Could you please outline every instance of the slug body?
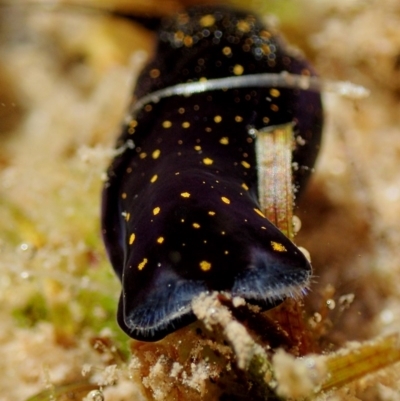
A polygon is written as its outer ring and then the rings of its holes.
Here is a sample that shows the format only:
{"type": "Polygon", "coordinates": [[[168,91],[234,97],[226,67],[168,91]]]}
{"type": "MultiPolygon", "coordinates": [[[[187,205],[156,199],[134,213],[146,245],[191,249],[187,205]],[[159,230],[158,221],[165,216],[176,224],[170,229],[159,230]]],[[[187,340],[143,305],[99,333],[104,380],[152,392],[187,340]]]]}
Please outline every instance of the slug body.
{"type": "MultiPolygon", "coordinates": [[[[255,139],[250,130],[293,122],[297,145],[293,151],[294,183],[297,193],[304,187],[318,153],[322,124],[322,107],[319,93],[296,88],[256,87],[246,88],[227,88],[184,96],[177,95],[147,103],[130,117],[117,144],[126,147],[112,162],[103,194],[102,224],[104,241],[112,264],[123,285],[117,318],[123,330],[133,338],[145,341],[154,341],[195,320],[191,307],[192,299],[204,291],[225,291],[267,308],[274,306],[286,297],[303,294],[311,274],[311,266],[297,247],[263,216],[259,209],[255,139]]],[[[134,94],[138,100],[150,93],[182,83],[253,74],[288,72],[294,74],[315,75],[308,62],[298,54],[290,52],[280,37],[270,30],[253,15],[223,7],[195,7],[164,21],[158,33],[158,43],[154,58],[141,72],[134,94]]]]}

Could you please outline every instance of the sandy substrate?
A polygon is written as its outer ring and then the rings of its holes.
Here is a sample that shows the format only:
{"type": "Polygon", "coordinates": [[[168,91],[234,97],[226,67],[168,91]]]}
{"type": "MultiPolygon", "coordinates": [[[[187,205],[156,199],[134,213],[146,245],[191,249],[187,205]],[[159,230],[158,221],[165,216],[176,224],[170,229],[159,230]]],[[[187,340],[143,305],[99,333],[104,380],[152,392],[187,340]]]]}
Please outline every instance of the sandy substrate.
{"type": "MultiPolygon", "coordinates": [[[[130,96],[136,73],[150,52],[153,38],[142,29],[123,21],[99,16],[20,9],[0,10],[0,240],[0,372],[0,401],[23,400],[53,385],[77,382],[86,378],[105,386],[104,396],[107,401],[135,400],[143,397],[135,363],[126,356],[128,339],[121,333],[114,320],[119,288],[105,255],[99,233],[99,196],[105,170],[113,153],[113,145],[130,96]]],[[[336,92],[324,92],[326,123],[323,146],[311,183],[296,212],[303,224],[295,243],[310,251],[315,277],[306,305],[307,314],[317,322],[319,347],[324,350],[336,350],[350,341],[362,341],[400,330],[400,289],[399,285],[400,201],[400,3],[395,0],[350,0],[334,1],[302,0],[281,2],[271,0],[254,7],[275,21],[290,42],[301,47],[314,64],[322,79],[350,81],[368,89],[371,95],[364,99],[349,99],[336,92]]],[[[398,365],[373,377],[327,395],[330,400],[399,400],[400,396],[398,365]]],[[[165,379],[163,362],[159,358],[146,380],[155,399],[168,399],[154,384],[165,379]]],[[[185,379],[189,397],[203,392],[204,371],[199,363],[185,379]]],[[[180,368],[176,364],[173,377],[179,376],[180,368]]],[[[213,399],[210,393],[198,399],[213,399]]]]}

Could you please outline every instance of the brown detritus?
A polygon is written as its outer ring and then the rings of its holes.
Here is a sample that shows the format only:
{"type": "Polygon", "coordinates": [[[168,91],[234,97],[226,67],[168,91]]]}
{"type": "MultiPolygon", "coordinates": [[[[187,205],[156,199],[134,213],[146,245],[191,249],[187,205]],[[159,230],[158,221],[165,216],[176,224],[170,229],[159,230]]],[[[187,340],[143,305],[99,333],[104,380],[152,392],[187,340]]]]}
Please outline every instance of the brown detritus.
{"type": "Polygon", "coordinates": [[[101,355],[104,361],[108,364],[120,364],[126,361],[126,358],[118,348],[114,341],[110,338],[105,336],[99,337],[94,337],[90,338],[90,343],[93,348],[101,355]]]}
{"type": "Polygon", "coordinates": [[[286,348],[283,343],[277,343],[274,348],[283,348],[292,355],[300,357],[312,353],[320,352],[321,349],[316,334],[312,331],[308,321],[303,301],[299,301],[288,298],[278,307],[267,312],[266,313],[270,320],[272,320],[277,330],[284,332],[287,338],[288,345],[286,348]]]}
{"type": "Polygon", "coordinates": [[[133,358],[130,368],[132,375],[142,383],[144,391],[148,396],[157,400],[166,400],[189,399],[193,400],[216,399],[226,391],[231,391],[235,394],[246,393],[239,380],[232,388],[231,376],[237,377],[233,369],[234,357],[231,348],[223,343],[221,338],[203,335],[206,329],[199,322],[174,333],[157,343],[148,343],[132,341],[131,346],[133,358]]]}

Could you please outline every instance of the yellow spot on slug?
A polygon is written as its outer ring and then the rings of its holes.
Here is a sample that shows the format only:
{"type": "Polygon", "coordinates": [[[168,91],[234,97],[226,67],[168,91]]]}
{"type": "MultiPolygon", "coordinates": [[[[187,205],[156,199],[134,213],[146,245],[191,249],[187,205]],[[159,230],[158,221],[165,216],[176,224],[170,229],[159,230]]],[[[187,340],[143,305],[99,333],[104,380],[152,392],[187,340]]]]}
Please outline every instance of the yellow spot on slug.
{"type": "Polygon", "coordinates": [[[275,104],[271,104],[270,109],[275,112],[278,112],[279,111],[279,107],[275,104]]]}
{"type": "Polygon", "coordinates": [[[222,117],[220,115],[216,115],[214,118],[214,122],[216,123],[220,123],[222,121],[222,117]]]}
{"type": "Polygon", "coordinates": [[[194,223],[192,224],[193,228],[197,228],[196,229],[200,228],[200,224],[196,223],[194,223]]]}
{"type": "Polygon", "coordinates": [[[249,32],[251,28],[250,24],[245,20],[239,20],[236,25],[237,29],[243,32],[249,32]]]}
{"type": "Polygon", "coordinates": [[[242,75],[244,71],[244,67],[242,65],[238,64],[237,64],[233,67],[233,71],[234,75],[238,76],[242,75]]]}
{"type": "Polygon", "coordinates": [[[190,193],[186,192],[184,192],[179,195],[184,198],[189,198],[190,197],[190,193]]]}
{"type": "Polygon", "coordinates": [[[126,216],[124,216],[126,221],[129,221],[131,216],[129,212],[124,215],[126,216]]]}
{"type": "Polygon", "coordinates": [[[268,55],[272,52],[271,51],[270,45],[269,47],[267,44],[263,44],[260,46],[262,51],[265,54],[263,55],[268,55]]]}
{"type": "Polygon", "coordinates": [[[228,56],[232,55],[232,51],[230,47],[228,46],[227,46],[222,49],[222,53],[226,56],[228,56]]]}
{"type": "Polygon", "coordinates": [[[206,14],[200,18],[199,22],[202,27],[210,27],[214,25],[215,23],[215,17],[211,14],[206,14]]]}
{"type": "Polygon", "coordinates": [[[150,74],[149,72],[150,77],[154,79],[159,77],[160,75],[160,70],[156,69],[154,69],[150,70],[150,74]]]}
{"type": "Polygon", "coordinates": [[[144,268],[148,261],[147,257],[146,259],[145,257],[142,262],[140,262],[138,266],[138,270],[140,270],[140,271],[144,268]]]}
{"type": "Polygon", "coordinates": [[[122,199],[126,199],[127,198],[127,194],[125,192],[121,194],[122,199]]]}
{"type": "Polygon", "coordinates": [[[210,262],[203,260],[205,261],[201,261],[200,264],[199,264],[202,271],[208,271],[210,270],[212,266],[210,262]]]}
{"type": "Polygon", "coordinates": [[[273,241],[271,241],[271,245],[273,250],[279,252],[286,252],[287,250],[283,244],[273,241]]]}
{"type": "Polygon", "coordinates": [[[184,33],[181,31],[177,31],[176,33],[175,31],[174,38],[174,39],[178,41],[182,41],[184,37],[184,33]]]}
{"type": "Polygon", "coordinates": [[[153,183],[158,179],[158,175],[156,173],[155,176],[154,174],[150,180],[151,183],[153,183]]]}
{"type": "Polygon", "coordinates": [[[280,91],[277,89],[273,88],[271,89],[270,90],[270,94],[272,97],[276,97],[275,98],[280,96],[280,91]]]}
{"type": "Polygon", "coordinates": [[[260,30],[260,36],[265,39],[269,39],[271,37],[271,33],[270,32],[266,30],[262,30],[261,32],[260,30]]]}
{"type": "Polygon", "coordinates": [[[214,211],[210,211],[209,210],[208,215],[213,216],[216,214],[214,211]]]}
{"type": "Polygon", "coordinates": [[[182,123],[182,127],[185,128],[185,129],[190,127],[190,123],[186,121],[182,123]]]}
{"type": "Polygon", "coordinates": [[[134,243],[135,239],[135,237],[136,237],[134,233],[133,232],[130,236],[129,241],[129,245],[132,245],[134,243]]]}
{"type": "Polygon", "coordinates": [[[172,124],[172,122],[168,120],[165,120],[164,122],[163,120],[162,127],[166,129],[171,128],[172,124]]]}
{"type": "Polygon", "coordinates": [[[160,207],[157,207],[153,209],[153,215],[155,215],[159,214],[160,210],[160,207]]]}
{"type": "Polygon", "coordinates": [[[184,114],[185,112],[185,108],[182,107],[178,109],[179,114],[184,114]]]}
{"type": "Polygon", "coordinates": [[[156,149],[152,154],[152,158],[154,159],[158,159],[158,158],[160,155],[161,151],[158,149],[156,149]]]}
{"type": "Polygon", "coordinates": [[[229,143],[229,138],[227,137],[222,137],[219,142],[221,143],[219,144],[228,145],[229,143]]]}
{"type": "Polygon", "coordinates": [[[157,243],[162,244],[164,242],[164,238],[163,237],[159,237],[157,240],[157,243]]]}
{"type": "Polygon", "coordinates": [[[204,158],[203,161],[204,164],[207,165],[211,165],[213,164],[213,160],[209,158],[204,158]]]}
{"type": "Polygon", "coordinates": [[[235,117],[235,122],[242,122],[243,121],[243,117],[242,117],[238,115],[236,116],[235,117]]]}
{"type": "Polygon", "coordinates": [[[242,183],[241,187],[247,191],[249,190],[249,187],[245,184],[247,183],[242,183]]]}
{"type": "Polygon", "coordinates": [[[186,47],[191,47],[193,44],[193,38],[191,36],[187,35],[186,37],[185,35],[183,42],[186,47]]]}
{"type": "Polygon", "coordinates": [[[229,204],[230,204],[230,200],[229,199],[225,197],[221,197],[221,199],[224,203],[229,204]]]}
{"type": "Polygon", "coordinates": [[[201,146],[197,145],[193,147],[195,148],[194,149],[197,151],[201,151],[202,147],[201,149],[201,146]]]}
{"type": "Polygon", "coordinates": [[[247,162],[245,161],[242,161],[241,164],[242,166],[248,169],[252,166],[247,162]]]}
{"type": "Polygon", "coordinates": [[[253,210],[259,215],[264,218],[265,218],[265,216],[259,209],[255,208],[253,210]]]}
{"type": "Polygon", "coordinates": [[[144,152],[143,152],[139,154],[139,157],[142,159],[146,158],[147,156],[148,155],[144,152]]]}

